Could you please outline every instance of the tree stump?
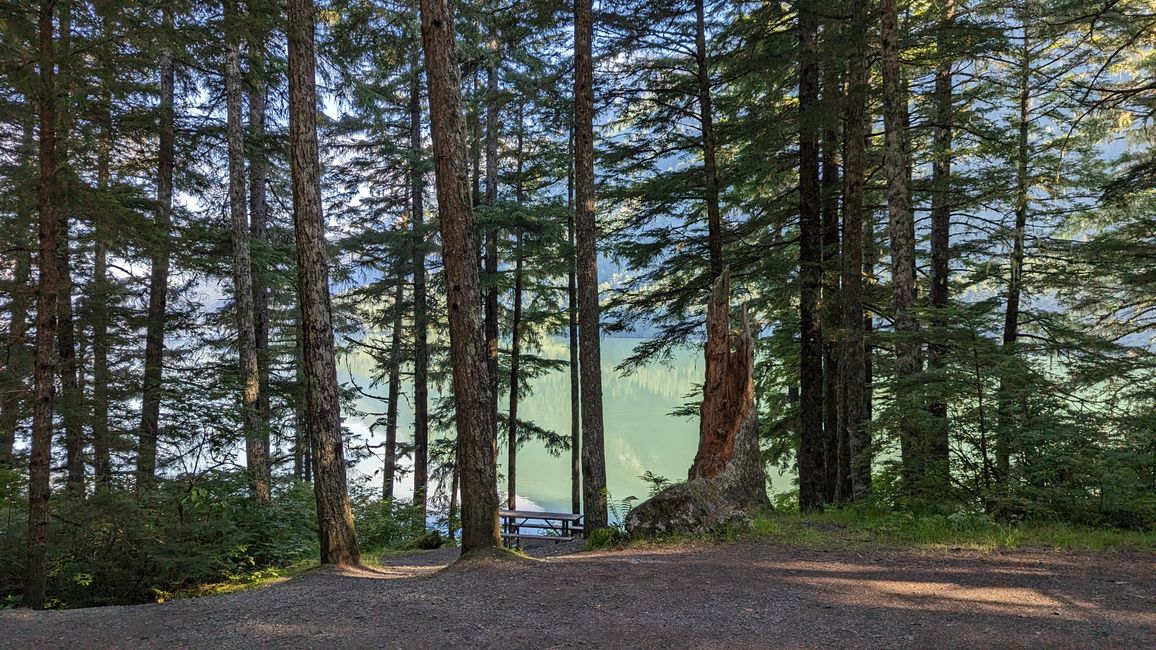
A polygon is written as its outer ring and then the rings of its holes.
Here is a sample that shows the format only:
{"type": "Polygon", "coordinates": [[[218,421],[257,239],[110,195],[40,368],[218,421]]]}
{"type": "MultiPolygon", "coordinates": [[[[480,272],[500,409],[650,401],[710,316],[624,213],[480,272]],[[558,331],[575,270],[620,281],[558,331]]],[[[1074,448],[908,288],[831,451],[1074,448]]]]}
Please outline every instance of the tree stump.
{"type": "Polygon", "coordinates": [[[632,535],[647,536],[678,533],[696,534],[748,521],[751,512],[770,507],[765,487],[766,477],[759,453],[757,410],[754,394],[754,341],[745,307],[739,336],[732,336],[729,323],[729,269],[725,269],[713,284],[708,310],[705,351],[706,371],[701,411],[699,446],[686,482],[669,487],[635,507],[626,518],[627,529],[632,535]]]}

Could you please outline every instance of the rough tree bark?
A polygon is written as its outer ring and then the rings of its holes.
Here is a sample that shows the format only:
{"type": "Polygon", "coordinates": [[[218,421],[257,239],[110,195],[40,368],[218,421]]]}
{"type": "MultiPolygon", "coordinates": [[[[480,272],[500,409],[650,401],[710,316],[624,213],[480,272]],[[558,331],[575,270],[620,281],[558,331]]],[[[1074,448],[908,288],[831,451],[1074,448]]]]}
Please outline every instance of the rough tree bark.
{"type": "Polygon", "coordinates": [[[687,480],[700,478],[715,479],[722,475],[733,455],[738,431],[754,407],[753,352],[753,337],[745,330],[732,351],[729,317],[729,270],[718,277],[712,290],[708,307],[706,358],[706,375],[703,390],[704,395],[700,412],[700,428],[698,449],[687,480]]]}
{"type": "Polygon", "coordinates": [[[24,605],[39,610],[44,607],[47,573],[46,555],[49,511],[53,405],[55,394],[55,351],[53,347],[57,322],[56,307],[60,278],[57,262],[58,242],[56,132],[57,109],[56,100],[53,0],[43,0],[39,8],[38,25],[39,111],[39,182],[37,203],[39,243],[33,415],[29,467],[27,556],[24,595],[24,605]]]}
{"type": "Polygon", "coordinates": [[[459,495],[460,475],[460,464],[458,460],[458,453],[460,450],[460,446],[455,446],[455,457],[451,473],[450,497],[449,502],[447,518],[447,535],[449,540],[455,540],[458,532],[458,523],[460,520],[460,510],[458,502],[459,495]]]}
{"type": "MultiPolygon", "coordinates": [[[[483,204],[483,197],[481,180],[482,172],[481,162],[482,152],[482,132],[481,117],[477,101],[469,103],[467,110],[467,123],[469,147],[469,156],[472,173],[470,177],[471,186],[471,205],[476,206],[483,204]]],[[[474,74],[471,78],[472,88],[472,96],[477,96],[480,91],[479,73],[476,69],[474,74]]],[[[479,251],[479,268],[484,264],[479,251]]]]}
{"type": "MultiPolygon", "coordinates": [[[[838,445],[839,467],[844,474],[839,481],[839,500],[861,500],[869,494],[871,486],[870,434],[867,428],[866,398],[867,366],[864,320],[864,192],[868,127],[866,104],[867,100],[869,65],[866,56],[850,58],[845,112],[841,278],[841,306],[843,329],[840,364],[842,391],[840,403],[840,425],[838,445]]],[[[846,36],[850,51],[864,51],[867,39],[867,21],[865,0],[852,0],[850,9],[852,17],[846,36]]]]}
{"type": "Polygon", "coordinates": [[[305,409],[306,380],[304,366],[305,362],[303,346],[304,335],[300,315],[300,303],[295,318],[294,380],[295,398],[294,421],[294,476],[300,480],[311,482],[313,475],[312,448],[309,428],[306,422],[305,409]]]}
{"type": "Polygon", "coordinates": [[[271,493],[268,473],[268,451],[262,443],[258,417],[260,382],[256,350],[249,224],[246,193],[242,82],[239,38],[236,32],[238,19],[235,0],[226,0],[224,4],[226,29],[225,40],[225,68],[224,73],[227,113],[226,135],[228,156],[229,194],[229,210],[231,223],[232,271],[234,286],[234,307],[237,330],[237,345],[241,383],[241,409],[242,431],[245,442],[247,470],[251,494],[260,503],[268,503],[271,493]]]}
{"type": "MultiPolygon", "coordinates": [[[[950,241],[951,210],[950,199],[951,188],[953,96],[952,60],[949,56],[949,33],[954,17],[954,0],[945,0],[936,34],[937,54],[942,58],[936,70],[933,99],[935,107],[935,121],[933,133],[931,229],[931,268],[930,305],[938,312],[934,316],[937,326],[942,330],[947,324],[942,313],[949,303],[950,241]]],[[[940,395],[930,400],[928,408],[932,419],[928,448],[928,474],[942,487],[947,487],[949,476],[949,435],[948,406],[945,398],[940,395]]],[[[929,368],[942,371],[948,349],[941,343],[933,341],[928,346],[929,368]]],[[[938,382],[941,386],[945,383],[942,378],[938,382]]]]}
{"type": "Polygon", "coordinates": [[[513,313],[511,333],[510,385],[508,419],[508,427],[507,498],[507,508],[516,510],[516,480],[518,437],[518,387],[520,367],[520,335],[522,315],[522,299],[523,287],[522,268],[523,264],[522,253],[523,232],[519,227],[516,232],[513,303],[513,313]]]}
{"type": "MultiPolygon", "coordinates": [[[[520,225],[516,227],[514,256],[515,258],[510,360],[508,422],[507,507],[512,510],[516,510],[516,483],[517,473],[519,384],[523,286],[523,229],[520,225]]],[[[516,164],[515,201],[520,207],[524,199],[523,167],[524,103],[518,107],[518,120],[516,136],[516,164]]]]}
{"type": "MultiPolygon", "coordinates": [[[[174,151],[174,65],[171,50],[166,48],[161,51],[159,64],[160,88],[159,134],[155,224],[158,242],[151,252],[148,309],[147,314],[141,422],[138,440],[136,482],[138,490],[150,486],[155,477],[161,396],[163,388],[163,363],[169,271],[169,243],[173,197],[174,151]]],[[[172,14],[166,7],[162,20],[165,34],[172,30],[172,14]]]]}
{"type": "Polygon", "coordinates": [[[770,507],[765,485],[766,477],[758,447],[757,409],[753,371],[755,341],[744,309],[742,331],[737,338],[730,334],[729,305],[730,283],[729,270],[725,269],[713,286],[708,306],[707,339],[705,346],[706,371],[700,419],[699,446],[686,482],[668,488],[636,507],[627,517],[626,525],[632,534],[645,536],[672,533],[692,533],[743,521],[755,510],[770,507]]]}
{"type": "Polygon", "coordinates": [[[447,289],[447,305],[452,363],[462,507],[462,556],[500,547],[496,474],[496,427],[490,411],[490,380],[486,363],[486,344],[479,307],[480,285],[476,260],[477,248],[471,207],[464,119],[461,113],[461,85],[455,49],[455,35],[450,0],[421,0],[420,9],[439,210],[447,289]]]}
{"type": "Polygon", "coordinates": [[[414,503],[421,521],[425,521],[428,481],[428,331],[424,218],[424,202],[425,182],[422,143],[421,115],[420,52],[415,44],[410,60],[411,72],[409,107],[410,129],[410,165],[411,223],[413,259],[414,349],[414,503]]]}
{"type": "MultiPolygon", "coordinates": [[[[253,32],[248,42],[248,114],[249,144],[247,148],[249,165],[249,200],[250,240],[257,249],[257,256],[251,260],[253,308],[254,347],[258,369],[258,396],[256,406],[257,438],[265,453],[264,477],[272,477],[272,454],[270,422],[270,345],[269,299],[267,251],[269,211],[267,195],[268,191],[268,171],[266,147],[266,125],[267,85],[263,68],[265,40],[270,36],[266,30],[260,29],[253,32]]],[[[259,7],[249,6],[250,13],[258,11],[259,7]]]]}
{"type": "MultiPolygon", "coordinates": [[[[499,380],[499,342],[498,301],[498,227],[492,223],[485,229],[485,324],[487,359],[490,387],[490,407],[491,417],[496,424],[498,417],[499,380]]],[[[497,203],[499,118],[498,91],[497,44],[492,40],[490,47],[493,58],[486,68],[485,119],[485,187],[484,204],[492,208],[497,203]]],[[[495,436],[497,431],[495,423],[495,436]]]]}
{"type": "Polygon", "coordinates": [[[799,157],[800,265],[800,439],[798,458],[800,508],[805,512],[816,510],[822,506],[824,498],[823,395],[823,343],[821,297],[823,252],[819,176],[819,122],[815,114],[819,106],[817,41],[818,20],[814,10],[804,4],[799,9],[800,78],[798,119],[800,143],[799,157]]]}
{"type": "MultiPolygon", "coordinates": [[[[568,301],[567,306],[568,328],[571,421],[570,426],[571,451],[571,493],[572,511],[575,515],[581,513],[581,417],[579,343],[576,276],[577,272],[576,259],[574,202],[574,182],[573,163],[568,166],[567,179],[567,212],[568,216],[567,231],[569,250],[567,281],[568,301]]],[[[572,126],[569,141],[569,159],[573,160],[573,129],[572,126]]]]}
{"type": "Polygon", "coordinates": [[[329,289],[329,276],[325,248],[325,227],[321,204],[320,171],[317,135],[317,110],[314,9],[312,0],[288,0],[288,56],[290,161],[297,251],[298,279],[305,388],[305,422],[310,440],[314,470],[314,487],[322,564],[357,565],[360,561],[347,488],[329,289]]]}
{"type": "Polygon", "coordinates": [[[593,38],[593,16],[591,0],[576,0],[574,28],[575,63],[574,91],[575,105],[575,164],[577,263],[577,283],[579,306],[579,339],[582,423],[582,459],[584,522],[587,532],[604,527],[608,524],[602,399],[597,248],[597,230],[595,206],[593,127],[594,110],[592,42],[593,38]]]}
{"type": "Polygon", "coordinates": [[[404,274],[400,260],[395,266],[394,319],[392,325],[390,352],[390,367],[388,379],[386,425],[386,435],[383,474],[383,499],[392,500],[396,468],[397,446],[397,426],[401,380],[400,371],[402,361],[401,354],[401,331],[403,323],[404,274]]]}
{"type": "MultiPolygon", "coordinates": [[[[56,262],[59,268],[59,285],[57,295],[57,335],[56,339],[61,389],[60,409],[64,426],[66,461],[66,489],[71,496],[84,496],[85,472],[83,454],[83,393],[79,387],[76,337],[73,310],[73,290],[70,233],[70,207],[67,202],[71,192],[65,187],[61,187],[56,200],[62,204],[56,211],[58,223],[58,246],[56,262]]],[[[68,144],[73,123],[72,98],[73,84],[71,39],[72,9],[70,1],[59,2],[59,59],[63,104],[56,103],[60,147],[57,160],[62,167],[70,165],[68,144]]],[[[59,185],[63,179],[57,178],[59,185]]]]}
{"type": "Polygon", "coordinates": [[[916,294],[915,231],[908,172],[907,131],[908,120],[907,91],[901,71],[898,17],[895,0],[880,0],[881,20],[884,122],[885,130],[885,161],[891,252],[896,368],[896,402],[901,412],[900,433],[902,462],[906,488],[911,495],[918,490],[922,480],[926,454],[919,425],[920,393],[915,387],[907,385],[907,379],[922,370],[920,343],[915,337],[919,329],[913,310],[916,294]]]}
{"type": "MultiPolygon", "coordinates": [[[[838,449],[840,424],[839,417],[842,388],[839,367],[839,340],[842,327],[839,300],[839,258],[840,252],[839,211],[840,123],[839,114],[842,104],[840,70],[829,60],[822,70],[822,87],[825,124],[822,147],[822,204],[821,209],[823,257],[822,303],[824,334],[823,338],[824,424],[823,446],[824,464],[824,500],[831,503],[839,501],[839,480],[841,472],[838,449]]],[[[834,26],[828,25],[824,30],[825,40],[833,41],[839,36],[834,26]]]]}

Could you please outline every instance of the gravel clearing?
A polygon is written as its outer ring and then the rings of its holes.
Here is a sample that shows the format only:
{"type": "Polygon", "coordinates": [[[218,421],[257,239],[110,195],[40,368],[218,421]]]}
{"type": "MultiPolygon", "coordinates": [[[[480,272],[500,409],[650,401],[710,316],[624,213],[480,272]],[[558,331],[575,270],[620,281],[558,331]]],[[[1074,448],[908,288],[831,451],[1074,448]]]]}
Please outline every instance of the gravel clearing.
{"type": "Polygon", "coordinates": [[[0,612],[0,646],[7,648],[406,648],[489,647],[513,648],[606,647],[733,648],[747,647],[884,648],[1149,648],[1156,647],[1156,557],[1142,553],[1064,553],[1024,550],[982,554],[968,551],[820,551],[761,542],[585,552],[570,544],[532,550],[539,561],[491,562],[479,567],[438,571],[457,556],[453,550],[387,557],[379,569],[317,570],[285,582],[239,593],[151,605],[40,612],[17,610],[0,612]]]}

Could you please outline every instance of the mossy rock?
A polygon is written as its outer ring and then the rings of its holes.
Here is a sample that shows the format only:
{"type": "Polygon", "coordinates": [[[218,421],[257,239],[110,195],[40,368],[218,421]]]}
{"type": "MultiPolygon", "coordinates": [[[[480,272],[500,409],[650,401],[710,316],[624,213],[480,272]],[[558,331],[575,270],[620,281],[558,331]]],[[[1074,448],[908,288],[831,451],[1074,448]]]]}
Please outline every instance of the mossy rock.
{"type": "Polygon", "coordinates": [[[696,479],[666,489],[638,505],[626,516],[626,528],[632,537],[650,537],[681,534],[692,535],[705,535],[715,531],[746,524],[749,520],[749,515],[729,498],[718,480],[696,479]]]}

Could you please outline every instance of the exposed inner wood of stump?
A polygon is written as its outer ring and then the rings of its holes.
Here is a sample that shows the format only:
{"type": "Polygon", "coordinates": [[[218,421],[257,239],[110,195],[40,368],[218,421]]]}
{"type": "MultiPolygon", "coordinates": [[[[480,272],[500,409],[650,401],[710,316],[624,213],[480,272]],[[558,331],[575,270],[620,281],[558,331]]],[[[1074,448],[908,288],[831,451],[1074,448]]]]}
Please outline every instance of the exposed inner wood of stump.
{"type": "Polygon", "coordinates": [[[689,473],[690,481],[697,478],[714,479],[720,477],[733,456],[738,432],[754,406],[754,341],[745,309],[743,315],[743,329],[738,336],[731,336],[729,320],[729,270],[725,270],[714,283],[708,305],[707,336],[705,347],[706,374],[701,412],[699,446],[689,473]]]}

